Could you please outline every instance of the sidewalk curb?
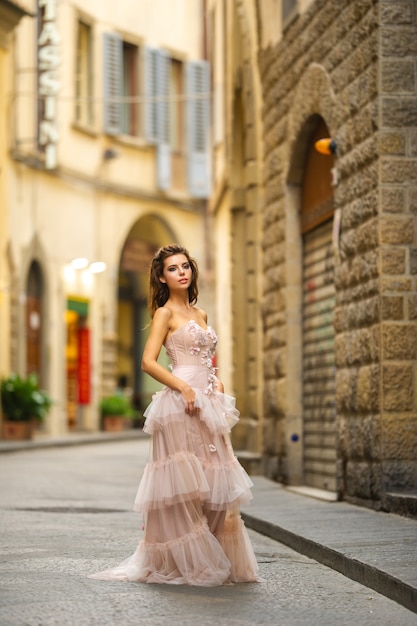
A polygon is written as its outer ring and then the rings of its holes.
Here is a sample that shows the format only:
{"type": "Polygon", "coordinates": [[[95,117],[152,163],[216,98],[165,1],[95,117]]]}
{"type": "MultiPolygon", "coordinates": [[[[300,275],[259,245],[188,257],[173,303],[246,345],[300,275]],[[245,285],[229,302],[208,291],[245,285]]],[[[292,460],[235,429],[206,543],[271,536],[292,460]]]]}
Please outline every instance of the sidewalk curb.
{"type": "Polygon", "coordinates": [[[147,439],[150,437],[140,429],[127,430],[127,431],[108,433],[93,433],[85,435],[75,435],[72,437],[68,437],[45,439],[37,439],[25,441],[4,442],[0,441],[0,454],[5,453],[12,453],[22,451],[35,450],[51,448],[75,446],[84,445],[115,442],[137,439],[147,439]]]}
{"type": "Polygon", "coordinates": [[[247,527],[286,545],[301,554],[313,559],[355,581],[366,586],[400,604],[412,612],[417,613],[417,590],[406,583],[381,570],[361,561],[350,558],[340,552],[267,521],[258,518],[245,512],[241,512],[242,517],[247,527]]]}

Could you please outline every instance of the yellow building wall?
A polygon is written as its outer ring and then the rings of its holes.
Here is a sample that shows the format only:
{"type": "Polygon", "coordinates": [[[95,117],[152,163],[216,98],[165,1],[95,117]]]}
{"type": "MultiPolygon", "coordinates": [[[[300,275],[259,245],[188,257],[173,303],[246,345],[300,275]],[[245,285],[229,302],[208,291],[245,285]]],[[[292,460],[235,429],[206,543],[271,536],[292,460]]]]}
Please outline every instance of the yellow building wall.
{"type": "Polygon", "coordinates": [[[7,254],[8,234],[9,230],[7,204],[7,168],[6,164],[7,160],[7,94],[10,88],[9,55],[6,50],[0,47],[0,376],[4,376],[9,373],[10,361],[10,332],[9,269],[7,254]]]}
{"type": "MultiPolygon", "coordinates": [[[[102,381],[104,364],[108,358],[106,351],[117,344],[118,320],[118,275],[121,253],[128,234],[137,221],[150,216],[157,218],[174,240],[186,246],[199,263],[201,274],[199,305],[211,307],[210,284],[205,275],[204,222],[201,201],[191,198],[187,192],[159,192],[156,183],[156,150],[142,141],[123,136],[110,137],[103,134],[101,69],[102,65],[102,36],[105,31],[113,31],[142,43],[167,49],[174,56],[185,60],[201,58],[202,1],[198,0],[173,0],[170,4],[170,19],[159,19],[167,5],[165,0],[158,0],[151,5],[145,0],[122,0],[123,9],[115,12],[112,0],[59,3],[57,26],[61,37],[59,74],[61,86],[57,99],[58,143],[58,168],[50,171],[44,169],[36,144],[36,45],[34,20],[23,20],[17,30],[13,109],[0,119],[7,119],[12,132],[10,144],[12,157],[7,163],[8,188],[0,187],[9,212],[0,209],[2,256],[0,275],[3,279],[4,232],[10,231],[10,252],[18,277],[13,287],[18,307],[13,322],[19,340],[15,357],[19,369],[25,369],[25,308],[24,295],[30,262],[35,258],[40,262],[45,282],[44,304],[46,312],[43,342],[47,363],[46,386],[55,402],[44,427],[45,435],[59,436],[68,431],[65,362],[66,331],[65,314],[67,297],[85,298],[89,303],[88,324],[91,331],[91,370],[92,402],[83,408],[83,429],[96,430],[99,426],[98,405],[103,392],[102,381]],[[87,132],[74,125],[75,36],[77,19],[80,15],[87,16],[94,26],[94,55],[97,70],[94,78],[95,118],[94,127],[87,132]],[[73,270],[68,263],[79,256],[106,262],[106,272],[94,275],[84,270],[73,270]],[[104,149],[112,147],[118,155],[110,161],[103,160],[104,149]]],[[[5,151],[4,134],[0,132],[0,159],[5,151]]],[[[8,341],[2,325],[0,341],[8,341]]]]}

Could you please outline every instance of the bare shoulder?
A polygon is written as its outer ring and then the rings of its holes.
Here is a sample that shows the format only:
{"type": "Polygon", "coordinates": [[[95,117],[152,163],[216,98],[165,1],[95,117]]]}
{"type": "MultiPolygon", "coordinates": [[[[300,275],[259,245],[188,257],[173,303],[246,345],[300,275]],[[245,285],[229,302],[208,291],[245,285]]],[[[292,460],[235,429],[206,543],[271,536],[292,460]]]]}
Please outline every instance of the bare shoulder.
{"type": "Polygon", "coordinates": [[[198,307],[194,307],[195,309],[202,318],[207,325],[208,318],[207,313],[202,309],[198,307]]]}
{"type": "Polygon", "coordinates": [[[170,329],[172,317],[173,315],[171,310],[167,307],[159,307],[155,312],[152,321],[152,325],[158,327],[162,327],[168,330],[170,329]]]}

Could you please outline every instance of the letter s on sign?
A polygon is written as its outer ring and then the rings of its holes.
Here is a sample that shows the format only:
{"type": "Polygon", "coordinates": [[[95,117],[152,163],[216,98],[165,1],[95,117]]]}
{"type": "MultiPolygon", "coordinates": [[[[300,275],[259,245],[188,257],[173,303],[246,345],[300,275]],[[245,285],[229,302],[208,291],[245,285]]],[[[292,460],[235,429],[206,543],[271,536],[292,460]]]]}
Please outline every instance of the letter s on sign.
{"type": "Polygon", "coordinates": [[[53,71],[48,71],[42,73],[39,78],[39,94],[45,96],[52,95],[56,95],[59,91],[60,87],[60,83],[58,79],[58,73],[53,71]]]}

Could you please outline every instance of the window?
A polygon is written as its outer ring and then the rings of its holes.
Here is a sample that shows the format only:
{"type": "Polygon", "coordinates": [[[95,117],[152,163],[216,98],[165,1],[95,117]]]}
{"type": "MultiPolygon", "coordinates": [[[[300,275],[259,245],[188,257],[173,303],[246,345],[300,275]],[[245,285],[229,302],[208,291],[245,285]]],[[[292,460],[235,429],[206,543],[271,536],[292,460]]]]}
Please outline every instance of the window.
{"type": "Polygon", "coordinates": [[[112,33],[104,33],[104,129],[107,134],[114,135],[123,133],[132,136],[139,136],[140,132],[139,75],[139,50],[138,46],[122,40],[119,35],[112,33]]]}
{"type": "Polygon", "coordinates": [[[157,149],[157,185],[162,190],[187,188],[185,169],[187,164],[188,191],[192,196],[204,198],[208,197],[211,188],[210,177],[210,149],[209,134],[210,112],[210,65],[204,61],[189,61],[185,65],[169,57],[163,50],[147,49],[145,55],[145,67],[147,104],[145,110],[145,135],[148,141],[155,142],[157,149]],[[186,138],[186,152],[184,152],[186,138]]]}
{"type": "Polygon", "coordinates": [[[183,120],[184,116],[183,109],[183,92],[184,88],[183,81],[183,64],[179,61],[171,59],[170,66],[170,109],[169,114],[170,130],[169,134],[170,138],[170,144],[173,151],[181,152],[183,148],[183,137],[184,127],[183,120]]]}
{"type": "Polygon", "coordinates": [[[79,20],[77,34],[75,87],[76,97],[75,116],[76,122],[84,126],[92,126],[94,121],[93,112],[93,82],[92,59],[92,37],[91,26],[79,20]]]}
{"type": "Polygon", "coordinates": [[[170,59],[169,74],[170,81],[169,90],[170,97],[169,114],[169,140],[171,148],[171,168],[172,172],[171,181],[171,188],[177,190],[184,191],[187,185],[186,176],[186,160],[184,140],[184,86],[183,63],[174,59],[170,59]]]}
{"type": "Polygon", "coordinates": [[[210,150],[209,133],[210,111],[210,85],[209,64],[204,61],[190,61],[185,64],[185,80],[182,63],[169,58],[165,51],[148,49],[146,54],[145,75],[149,78],[145,83],[147,87],[147,96],[145,133],[148,140],[155,142],[157,147],[157,183],[159,188],[165,190],[174,188],[181,189],[186,187],[185,176],[185,160],[187,164],[188,192],[195,197],[207,198],[210,192],[210,150]],[[186,133],[186,153],[184,157],[182,148],[186,133]],[[156,80],[150,79],[156,75],[156,80]]]}
{"type": "Polygon", "coordinates": [[[210,195],[211,185],[211,168],[210,153],[211,147],[209,139],[210,117],[210,67],[206,61],[189,61],[187,65],[187,79],[186,83],[187,103],[186,111],[187,127],[187,150],[188,172],[188,186],[190,194],[196,197],[206,198],[210,195]]]}
{"type": "Polygon", "coordinates": [[[143,47],[139,56],[139,47],[123,41],[116,33],[105,33],[103,46],[104,56],[104,132],[111,135],[123,133],[133,136],[141,135],[146,142],[155,146],[156,164],[156,184],[159,189],[166,191],[174,188],[183,190],[188,187],[189,192],[193,197],[207,198],[211,189],[211,145],[209,140],[210,122],[210,65],[205,61],[189,61],[185,63],[171,58],[165,50],[148,47],[143,47]]]}
{"type": "Polygon", "coordinates": [[[138,84],[139,86],[138,61],[138,47],[127,42],[123,42],[122,47],[122,61],[123,69],[122,92],[123,99],[122,104],[122,132],[129,135],[136,136],[140,135],[139,124],[139,104],[138,99],[139,93],[138,84]]]}
{"type": "Polygon", "coordinates": [[[147,47],[144,49],[144,90],[145,102],[144,119],[145,123],[144,134],[147,141],[154,144],[158,145],[162,144],[169,145],[170,139],[170,59],[167,53],[163,50],[147,47]]]}
{"type": "Polygon", "coordinates": [[[145,48],[144,59],[144,92],[145,98],[144,133],[147,141],[156,145],[157,175],[157,184],[158,188],[166,191],[171,187],[172,171],[170,136],[170,59],[167,53],[163,50],[151,48],[145,48]]]}
{"type": "Polygon", "coordinates": [[[145,99],[144,112],[144,130],[145,140],[150,143],[157,143],[158,139],[158,122],[157,118],[158,111],[156,102],[156,98],[158,93],[158,68],[159,52],[157,49],[146,47],[144,50],[144,78],[143,82],[145,99]]]}

